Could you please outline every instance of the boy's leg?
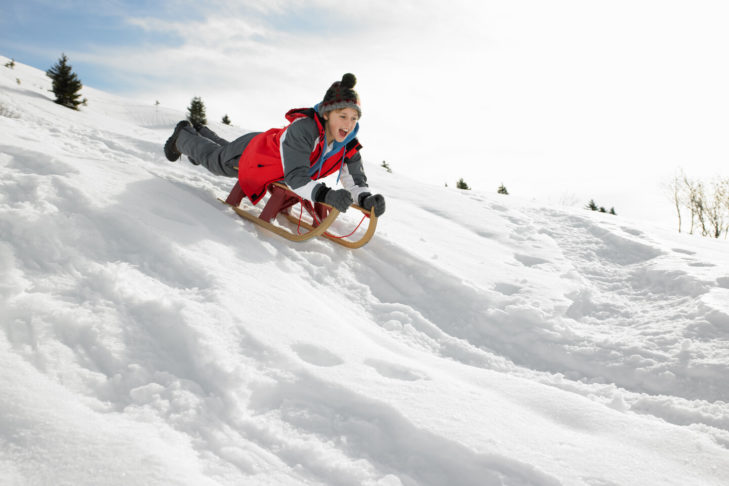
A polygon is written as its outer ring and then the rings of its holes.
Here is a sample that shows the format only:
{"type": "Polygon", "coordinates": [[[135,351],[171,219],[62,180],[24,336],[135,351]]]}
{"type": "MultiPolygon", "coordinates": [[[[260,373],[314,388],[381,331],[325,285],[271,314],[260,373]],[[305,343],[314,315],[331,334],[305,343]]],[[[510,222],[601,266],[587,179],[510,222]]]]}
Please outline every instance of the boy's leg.
{"type": "Polygon", "coordinates": [[[198,131],[200,135],[216,143],[221,146],[226,145],[230,142],[220,137],[207,126],[203,125],[198,131]]]}
{"type": "Polygon", "coordinates": [[[237,168],[241,154],[250,141],[258,133],[249,133],[225,145],[221,146],[207,138],[199,135],[191,126],[182,128],[177,140],[177,148],[181,152],[202,165],[211,172],[217,175],[222,175],[230,177],[237,177],[238,173],[237,168]]]}
{"type": "MultiPolygon", "coordinates": [[[[223,146],[228,144],[228,141],[220,137],[208,127],[205,125],[200,125],[199,128],[196,128],[198,134],[210,140],[219,145],[223,146]]],[[[196,165],[200,165],[200,163],[191,157],[188,157],[188,159],[192,164],[196,165]]]]}

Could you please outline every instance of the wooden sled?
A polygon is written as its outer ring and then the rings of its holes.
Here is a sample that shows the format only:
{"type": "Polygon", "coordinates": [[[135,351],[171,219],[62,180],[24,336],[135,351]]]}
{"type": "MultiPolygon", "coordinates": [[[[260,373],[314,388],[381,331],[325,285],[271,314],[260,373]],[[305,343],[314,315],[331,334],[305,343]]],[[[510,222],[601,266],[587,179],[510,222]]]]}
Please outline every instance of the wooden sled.
{"type": "Polygon", "coordinates": [[[328,229],[337,218],[340,213],[337,209],[323,203],[312,203],[302,199],[285,185],[279,182],[273,183],[268,186],[269,197],[261,213],[257,215],[240,208],[240,204],[245,195],[237,181],[226,200],[218,199],[222,202],[232,207],[239,216],[291,241],[299,242],[308,240],[317,236],[322,236],[338,244],[352,249],[362,247],[371,239],[375,232],[377,223],[377,218],[374,213],[354,204],[349,207],[360,211],[364,214],[363,219],[369,218],[369,226],[360,239],[353,241],[344,238],[352,235],[342,236],[337,236],[327,232],[328,229]],[[279,214],[283,214],[290,222],[296,225],[296,232],[290,231],[284,227],[273,223],[279,214]],[[298,203],[302,208],[299,215],[291,214],[290,209],[298,203]],[[303,221],[300,215],[305,210],[311,218],[311,222],[303,221]],[[301,228],[308,230],[302,233],[301,228]]]}

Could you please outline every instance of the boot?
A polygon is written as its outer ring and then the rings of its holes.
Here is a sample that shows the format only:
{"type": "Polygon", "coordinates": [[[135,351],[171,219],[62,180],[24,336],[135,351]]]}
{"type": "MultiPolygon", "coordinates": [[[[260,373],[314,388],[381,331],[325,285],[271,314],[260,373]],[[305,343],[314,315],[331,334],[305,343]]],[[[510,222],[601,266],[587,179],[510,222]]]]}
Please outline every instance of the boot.
{"type": "Polygon", "coordinates": [[[172,162],[177,161],[181,156],[180,152],[176,146],[176,142],[181,130],[186,127],[191,127],[190,121],[184,120],[179,122],[176,126],[174,131],[172,135],[166,142],[164,146],[164,152],[167,159],[172,162]]]}

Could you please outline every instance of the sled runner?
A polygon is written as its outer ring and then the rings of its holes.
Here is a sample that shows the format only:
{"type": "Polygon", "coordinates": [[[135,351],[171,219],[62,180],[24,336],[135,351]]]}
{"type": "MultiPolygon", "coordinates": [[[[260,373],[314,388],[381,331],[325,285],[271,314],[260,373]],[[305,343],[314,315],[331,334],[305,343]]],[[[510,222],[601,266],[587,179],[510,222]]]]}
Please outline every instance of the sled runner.
{"type": "Polygon", "coordinates": [[[232,207],[239,216],[291,241],[299,242],[307,240],[317,236],[322,236],[338,244],[352,249],[362,247],[373,237],[377,223],[377,218],[374,213],[354,204],[349,206],[363,213],[361,225],[365,219],[369,219],[368,228],[358,240],[352,241],[347,238],[355,233],[360,225],[349,235],[339,236],[331,234],[327,231],[340,213],[337,209],[323,203],[312,203],[301,198],[282,183],[276,182],[269,185],[268,190],[270,196],[260,214],[255,214],[239,207],[241,202],[245,195],[237,181],[226,200],[218,199],[222,202],[232,207]],[[292,231],[274,222],[280,214],[297,227],[292,231]],[[311,220],[305,222],[302,217],[305,210],[311,220]],[[298,204],[300,208],[292,213],[292,208],[298,204]],[[302,228],[308,231],[302,232],[302,228]]]}

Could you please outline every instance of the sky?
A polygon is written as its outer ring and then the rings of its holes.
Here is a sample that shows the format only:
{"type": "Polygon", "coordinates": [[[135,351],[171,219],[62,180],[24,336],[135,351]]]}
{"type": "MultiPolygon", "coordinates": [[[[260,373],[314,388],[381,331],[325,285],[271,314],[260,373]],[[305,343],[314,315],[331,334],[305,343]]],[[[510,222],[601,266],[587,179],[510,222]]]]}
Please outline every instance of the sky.
{"type": "Polygon", "coordinates": [[[319,103],[329,85],[347,71],[356,74],[363,107],[360,136],[365,160],[379,165],[383,159],[395,171],[424,182],[453,185],[461,177],[474,189],[494,191],[503,183],[511,193],[559,204],[583,205],[590,199],[627,217],[673,222],[677,218],[662,187],[681,169],[699,180],[728,176],[729,87],[729,6],[723,1],[622,0],[416,1],[335,2],[328,0],[300,1],[99,1],[92,5],[81,1],[4,0],[0,25],[0,54],[46,70],[64,53],[85,85],[183,111],[195,95],[204,99],[209,120],[220,120],[226,113],[240,129],[258,131],[285,124],[284,113],[289,109],[319,103]]]}

